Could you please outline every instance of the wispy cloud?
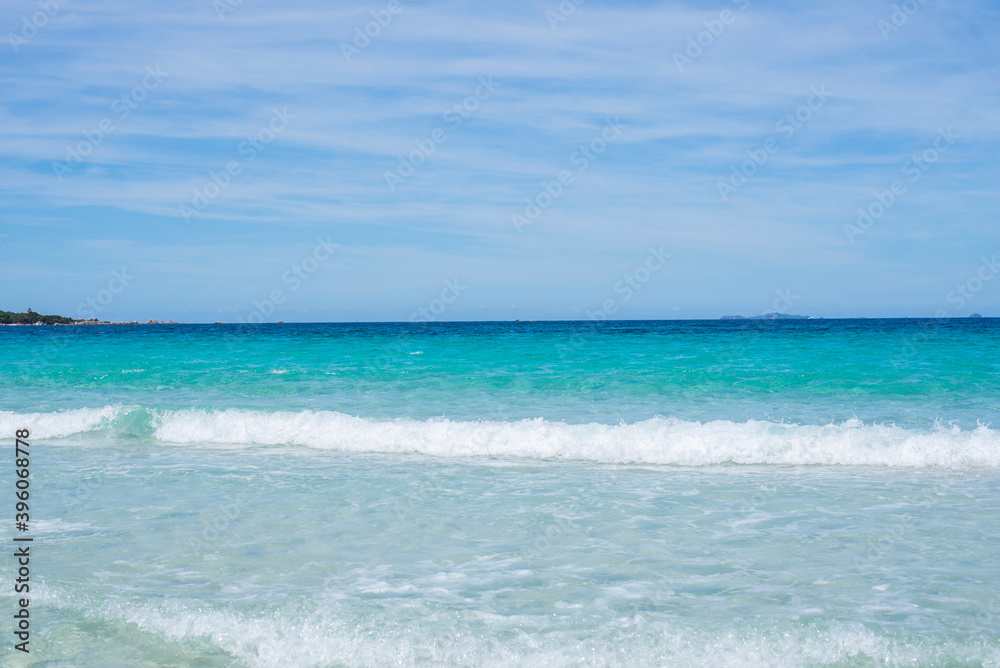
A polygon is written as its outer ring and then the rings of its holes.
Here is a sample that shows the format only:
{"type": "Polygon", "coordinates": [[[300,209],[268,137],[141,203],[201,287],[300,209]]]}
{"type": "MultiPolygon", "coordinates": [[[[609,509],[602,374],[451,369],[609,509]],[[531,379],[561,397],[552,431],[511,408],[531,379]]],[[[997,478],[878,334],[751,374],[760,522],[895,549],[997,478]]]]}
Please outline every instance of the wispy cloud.
{"type": "MultiPolygon", "coordinates": [[[[1000,13],[993,3],[927,3],[886,39],[877,23],[892,13],[892,3],[851,2],[800,7],[778,2],[609,3],[587,0],[553,30],[547,15],[554,3],[400,3],[401,8],[361,52],[346,60],[341,50],[387,3],[233,3],[222,19],[211,1],[66,3],[26,44],[8,44],[38,3],[16,0],[1,10],[0,77],[0,194],[4,199],[2,260],[10,270],[45,259],[47,234],[71,240],[110,236],[131,242],[127,250],[100,249],[101,261],[121,264],[121,252],[144,258],[252,236],[262,256],[322,232],[341,235],[347,258],[354,243],[371,264],[357,269],[359,303],[394,286],[399,296],[383,316],[404,318],[454,271],[500,304],[522,295],[525,275],[546,286],[537,307],[569,315],[596,299],[622,263],[651,244],[669,241],[677,270],[648,288],[643,299],[720,309],[732,301],[721,293],[736,282],[766,296],[818,271],[827,277],[815,304],[833,313],[878,308],[901,294],[889,286],[899,263],[921,273],[927,254],[892,241],[915,235],[930,246],[979,248],[1000,246],[995,218],[1000,106],[1000,13]],[[966,136],[864,237],[849,245],[841,229],[910,156],[947,125],[966,136]],[[629,128],[532,226],[516,234],[509,217],[567,165],[573,152],[618,116],[629,128]],[[775,132],[775,122],[798,107],[815,86],[825,86],[832,96],[753,176],[753,182],[720,201],[716,183],[775,132]],[[501,83],[400,187],[388,190],[385,178],[435,128],[449,128],[446,113],[473,92],[483,76],[501,83]],[[736,16],[693,63],[679,71],[672,56],[727,8],[736,16]],[[187,225],[179,209],[233,160],[242,168],[187,225]],[[249,163],[240,146],[266,126],[275,108],[287,108],[295,118],[249,163]],[[61,181],[55,166],[108,117],[116,126],[61,181]],[[150,67],[170,73],[123,117],[112,105],[140,85],[150,67]],[[867,277],[868,289],[839,278],[846,270],[867,277]]],[[[212,286],[188,296],[208,313],[212,298],[241,291],[237,262],[221,251],[208,272],[178,262],[185,284],[212,286]]],[[[323,291],[346,301],[331,270],[287,307],[338,309],[323,291]]],[[[136,283],[129,295],[154,301],[164,288],[156,282],[136,283]]],[[[42,284],[14,279],[5,288],[41,298],[42,284]]],[[[934,256],[942,271],[966,260],[950,252],[934,256]]],[[[67,257],[65,270],[87,273],[87,258],[67,257]]],[[[448,312],[478,318],[470,297],[448,312]]],[[[59,295],[73,286],[45,281],[46,295],[59,295]]],[[[78,298],[47,297],[56,311],[78,298]]],[[[664,307],[663,316],[694,315],[664,307]]],[[[905,296],[918,309],[920,293],[905,296]]]]}

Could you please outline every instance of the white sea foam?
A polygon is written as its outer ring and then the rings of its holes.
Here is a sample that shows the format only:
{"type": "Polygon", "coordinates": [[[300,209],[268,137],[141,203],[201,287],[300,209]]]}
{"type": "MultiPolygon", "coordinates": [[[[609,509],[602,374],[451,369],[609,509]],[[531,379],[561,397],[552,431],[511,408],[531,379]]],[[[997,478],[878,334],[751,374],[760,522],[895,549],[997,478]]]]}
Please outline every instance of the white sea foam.
{"type": "Polygon", "coordinates": [[[417,621],[404,614],[359,615],[356,602],[321,598],[265,616],[240,614],[207,606],[204,602],[115,600],[100,600],[85,594],[72,596],[42,584],[35,598],[48,605],[75,611],[113,631],[121,622],[180,647],[201,647],[205,641],[243,663],[258,668],[312,668],[335,665],[370,666],[603,666],[659,665],[732,667],[771,666],[777,668],[811,665],[942,665],[955,663],[996,666],[1000,660],[997,649],[987,643],[955,644],[933,640],[899,639],[881,635],[859,623],[829,621],[820,625],[796,626],[763,622],[755,626],[737,622],[728,629],[697,628],[680,620],[646,620],[641,614],[620,616],[594,631],[568,629],[562,620],[524,614],[500,615],[472,610],[445,612],[429,604],[415,604],[426,613],[417,621]]]}
{"type": "Polygon", "coordinates": [[[736,422],[720,420],[704,423],[659,417],[631,424],[575,424],[537,419],[508,422],[361,418],[330,411],[271,412],[241,409],[216,410],[189,409],[166,411],[120,406],[108,406],[98,409],[81,409],[56,413],[0,414],[0,430],[7,433],[28,426],[34,438],[57,438],[95,431],[136,433],[136,422],[141,422],[157,441],[176,444],[211,444],[241,447],[286,445],[338,451],[392,453],[418,453],[446,457],[492,456],[694,466],[721,464],[831,465],[897,467],[1000,468],[1000,432],[985,426],[963,430],[956,427],[913,429],[851,421],[825,425],[801,425],[759,421],[736,422]]]}
{"type": "Polygon", "coordinates": [[[237,445],[296,445],[329,450],[395,453],[416,452],[438,456],[503,456],[587,460],[601,462],[693,465],[730,463],[749,464],[887,466],[1000,467],[1000,434],[984,426],[966,432],[956,428],[919,431],[880,425],[864,425],[858,421],[820,426],[783,424],[759,421],[744,422],[716,421],[704,423],[659,417],[637,423],[616,425],[592,424],[575,425],[538,419],[509,422],[462,422],[439,419],[420,421],[408,419],[378,420],[354,417],[334,412],[313,411],[268,413],[242,410],[208,411],[187,410],[160,414],[155,434],[159,440],[176,443],[211,443],[237,445]]]}
{"type": "Polygon", "coordinates": [[[60,438],[86,432],[109,428],[113,422],[129,412],[130,408],[120,405],[92,409],[88,408],[46,413],[17,413],[9,411],[0,411],[0,434],[13,434],[16,430],[28,428],[32,438],[60,438]]]}
{"type": "Polygon", "coordinates": [[[393,665],[490,666],[597,666],[662,665],[731,667],[772,666],[776,668],[844,663],[864,657],[882,664],[916,664],[929,658],[995,665],[997,653],[977,647],[923,647],[882,637],[858,624],[833,623],[829,629],[788,629],[785,633],[742,631],[711,634],[660,622],[648,625],[641,616],[623,619],[590,636],[538,628],[542,623],[528,616],[469,615],[483,618],[480,624],[414,624],[410,627],[356,629],[324,614],[300,624],[272,618],[251,619],[221,612],[161,611],[146,606],[122,610],[122,617],[147,632],[159,633],[179,642],[203,637],[227,653],[257,667],[312,667],[336,665],[379,666],[393,665]]]}
{"type": "Polygon", "coordinates": [[[68,522],[58,519],[47,520],[41,519],[34,519],[31,525],[32,530],[39,534],[63,534],[71,532],[92,530],[94,527],[88,523],[76,523],[68,522]]]}

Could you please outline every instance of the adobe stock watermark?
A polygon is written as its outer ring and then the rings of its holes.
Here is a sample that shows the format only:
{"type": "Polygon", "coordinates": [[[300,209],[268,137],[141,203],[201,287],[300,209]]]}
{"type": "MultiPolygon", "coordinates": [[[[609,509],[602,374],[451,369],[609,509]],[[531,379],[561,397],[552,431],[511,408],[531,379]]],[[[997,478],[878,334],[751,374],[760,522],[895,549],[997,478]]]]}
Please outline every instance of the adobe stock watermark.
{"type": "Polygon", "coordinates": [[[607,150],[608,146],[618,140],[628,126],[621,122],[620,117],[616,117],[613,121],[609,120],[599,136],[581,146],[570,155],[570,163],[576,170],[561,170],[552,181],[542,181],[540,190],[533,196],[525,199],[526,204],[521,213],[513,213],[510,217],[512,224],[518,233],[536,221],[565,191],[568,187],[574,184],[577,177],[588,169],[590,165],[607,150]]]}
{"type": "Polygon", "coordinates": [[[280,133],[284,131],[295,116],[289,113],[286,107],[279,109],[273,109],[269,123],[237,146],[237,154],[243,158],[239,161],[233,160],[227,162],[223,169],[209,172],[209,179],[203,186],[194,188],[190,203],[179,204],[179,212],[185,223],[189,223],[192,217],[203,212],[211,202],[218,198],[231,183],[233,178],[241,173],[244,167],[254,161],[280,133]]]}
{"type": "Polygon", "coordinates": [[[391,24],[393,17],[401,13],[404,8],[399,0],[389,0],[384,9],[370,11],[373,20],[367,22],[362,26],[356,26],[354,30],[354,38],[351,43],[341,42],[340,47],[345,60],[350,63],[354,57],[361,54],[382,32],[386,28],[391,24]]]}
{"type": "Polygon", "coordinates": [[[92,130],[82,130],[84,139],[74,144],[67,145],[64,160],[52,162],[52,171],[60,182],[94,152],[118,127],[115,121],[124,122],[136,108],[154,91],[160,87],[169,73],[161,71],[160,66],[156,64],[155,68],[148,66],[144,69],[146,73],[141,82],[114,100],[110,105],[110,110],[114,113],[114,117],[109,116],[100,120],[92,130]]]}
{"type": "Polygon", "coordinates": [[[912,359],[919,354],[920,348],[940,330],[945,326],[939,321],[945,318],[958,316],[960,311],[965,308],[984,287],[990,281],[1000,273],[1000,263],[998,263],[998,254],[994,253],[990,258],[983,256],[979,267],[963,281],[957,284],[945,295],[945,301],[953,307],[954,315],[946,308],[939,308],[935,311],[934,320],[922,325],[922,329],[911,336],[901,345],[899,354],[891,360],[893,364],[912,359]]]}
{"type": "MultiPolygon", "coordinates": [[[[658,247],[649,246],[648,250],[649,254],[644,262],[631,271],[623,275],[622,279],[616,282],[613,287],[614,294],[621,296],[620,301],[623,303],[628,301],[650,280],[652,276],[663,268],[672,254],[665,251],[662,244],[658,247]]],[[[608,298],[603,301],[600,308],[593,311],[587,311],[588,318],[593,321],[607,320],[609,316],[615,314],[620,306],[618,298],[608,298]]]]}
{"type": "MultiPolygon", "coordinates": [[[[684,73],[684,65],[691,65],[703,55],[725,31],[727,27],[735,22],[738,15],[731,10],[726,9],[720,11],[717,18],[705,20],[702,24],[706,29],[688,37],[686,46],[683,52],[675,51],[673,55],[673,61],[679,73],[684,73]]],[[[744,11],[750,6],[750,0],[731,0],[740,11],[744,11]]]]}
{"type": "Polygon", "coordinates": [[[985,285],[1000,273],[1000,269],[996,252],[989,258],[982,256],[980,265],[976,271],[963,282],[956,285],[946,296],[946,301],[953,306],[955,311],[961,310],[983,289],[985,285]]]}
{"type": "Polygon", "coordinates": [[[37,4],[40,9],[29,16],[25,15],[22,19],[20,34],[9,32],[7,37],[10,45],[15,53],[19,53],[21,47],[26,45],[42,30],[48,25],[64,6],[68,4],[70,0],[40,0],[37,4]]]}
{"type": "Polygon", "coordinates": [[[245,519],[245,512],[254,499],[253,495],[247,492],[242,492],[223,503],[212,506],[212,514],[202,516],[202,527],[199,532],[189,536],[185,543],[190,552],[199,554],[217,545],[226,543],[225,536],[239,520],[245,519]]]}
{"type": "Polygon", "coordinates": [[[771,313],[778,313],[783,312],[791,308],[800,298],[800,296],[793,294],[791,288],[783,289],[777,289],[775,292],[776,296],[772,303],[772,309],[771,313]]]}
{"type": "Polygon", "coordinates": [[[414,323],[438,321],[449,305],[453,304],[468,287],[467,285],[462,285],[457,277],[452,280],[446,280],[438,298],[432,299],[427,306],[418,308],[409,318],[409,322],[414,323]]]}
{"type": "Polygon", "coordinates": [[[717,180],[716,187],[721,200],[725,202],[749,181],[768,161],[770,157],[782,148],[781,142],[789,140],[810,120],[815,112],[822,108],[831,96],[824,85],[810,87],[810,93],[803,104],[799,105],[794,111],[787,114],[776,122],[774,128],[783,138],[772,136],[764,140],[758,148],[746,150],[748,158],[738,165],[734,163],[731,167],[731,174],[728,181],[717,180]]]}
{"type": "Polygon", "coordinates": [[[598,479],[589,481],[587,485],[580,487],[578,491],[579,497],[574,503],[560,507],[559,513],[550,515],[543,530],[538,530],[536,539],[523,552],[523,559],[538,559],[551,549],[556,542],[566,540],[575,532],[581,531],[579,525],[573,520],[568,518],[582,514],[586,514],[588,510],[599,506],[601,502],[601,495],[612,489],[616,478],[608,468],[597,469],[598,479]]]}
{"type": "Polygon", "coordinates": [[[112,270],[111,277],[105,287],[79,304],[75,312],[76,319],[87,320],[95,319],[114,301],[115,297],[123,292],[134,280],[134,275],[130,275],[126,267],[112,270]]]}
{"type": "MultiPolygon", "coordinates": [[[[414,140],[416,148],[406,156],[399,156],[399,163],[395,172],[385,171],[384,178],[390,192],[395,192],[397,187],[405,183],[408,178],[435,153],[439,145],[444,143],[449,137],[447,130],[442,126],[431,131],[425,138],[414,140]]],[[[481,76],[472,94],[447,109],[442,116],[443,122],[453,130],[460,128],[479,108],[481,103],[491,98],[500,84],[494,81],[492,74],[485,77],[481,76]]]]}
{"type": "Polygon", "coordinates": [[[749,502],[744,501],[739,511],[744,517],[748,517],[759,511],[762,506],[776,499],[779,492],[779,488],[772,483],[771,486],[761,485],[758,490],[751,494],[749,502]]]}
{"type": "MultiPolygon", "coordinates": [[[[907,191],[907,184],[901,179],[895,179],[889,185],[887,189],[874,191],[872,201],[866,206],[858,208],[856,223],[844,223],[843,229],[849,243],[854,244],[857,237],[865,234],[907,191]]],[[[944,129],[939,129],[932,146],[919,153],[913,155],[902,167],[902,174],[908,177],[910,184],[918,181],[931,166],[962,136],[954,133],[951,127],[944,129]]]]}
{"type": "MultiPolygon", "coordinates": [[[[703,370],[704,374],[716,373],[721,374],[739,359],[743,358],[765,332],[771,330],[765,319],[752,318],[744,320],[737,320],[742,324],[750,325],[753,329],[749,336],[739,336],[739,345],[731,345],[717,355],[715,360],[720,363],[713,368],[703,370]]],[[[792,288],[775,289],[775,297],[772,302],[770,311],[761,311],[760,315],[768,315],[774,313],[787,312],[801,297],[793,293],[792,288]]]]}
{"type": "Polygon", "coordinates": [[[905,25],[908,21],[929,0],[906,0],[899,5],[893,4],[891,13],[888,19],[880,19],[875,23],[886,42],[889,38],[889,35],[897,31],[905,25]]]}
{"type": "Polygon", "coordinates": [[[980,623],[988,629],[992,629],[992,631],[996,636],[996,621],[1000,616],[1000,594],[994,595],[985,606],[981,606],[974,617],[980,623]]]}
{"type": "Polygon", "coordinates": [[[889,551],[897,547],[922,521],[921,517],[940,505],[940,497],[947,492],[947,487],[940,482],[936,482],[934,487],[925,489],[912,496],[906,496],[911,511],[904,514],[894,513],[892,524],[885,530],[874,536],[860,536],[855,539],[865,549],[854,552],[853,567],[859,570],[868,570],[873,562],[881,561],[889,551]]]}
{"type": "Polygon", "coordinates": [[[220,21],[224,21],[227,14],[232,13],[237,8],[242,5],[244,0],[213,0],[212,5],[216,12],[217,17],[220,21]]]}
{"type": "MultiPolygon", "coordinates": [[[[654,273],[660,271],[672,254],[665,251],[662,244],[658,248],[648,247],[649,254],[645,261],[614,284],[613,289],[616,294],[622,295],[622,301],[627,301],[648,282],[654,273]]],[[[565,360],[570,352],[581,350],[586,344],[587,336],[599,330],[599,323],[618,311],[620,303],[614,298],[604,299],[599,309],[592,311],[588,310],[586,324],[560,340],[557,349],[560,359],[565,360]]]]}
{"type": "Polygon", "coordinates": [[[557,6],[555,10],[547,9],[545,13],[545,17],[553,33],[557,30],[558,25],[566,21],[576,12],[577,8],[586,2],[586,0],[562,0],[557,6]]]}
{"type": "MultiPolygon", "coordinates": [[[[288,286],[288,293],[295,293],[322,265],[329,261],[333,254],[341,246],[332,242],[330,234],[325,239],[319,237],[311,253],[298,262],[291,265],[283,274],[281,279],[283,284],[288,286]]],[[[265,320],[276,312],[278,306],[283,305],[287,298],[285,291],[279,287],[270,292],[264,300],[254,300],[252,310],[246,318],[240,317],[236,320],[240,324],[263,324],[265,320]]]]}

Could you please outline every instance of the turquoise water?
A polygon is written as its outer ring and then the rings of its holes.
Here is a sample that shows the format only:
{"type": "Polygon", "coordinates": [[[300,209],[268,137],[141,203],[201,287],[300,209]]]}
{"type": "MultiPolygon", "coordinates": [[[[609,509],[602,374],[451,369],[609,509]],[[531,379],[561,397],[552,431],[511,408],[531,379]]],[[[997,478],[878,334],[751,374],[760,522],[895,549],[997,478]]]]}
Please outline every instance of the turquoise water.
{"type": "MultiPolygon", "coordinates": [[[[0,328],[0,434],[32,430],[33,652],[28,659],[5,647],[4,664],[179,666],[543,665],[548,666],[704,665],[735,666],[1000,665],[1000,439],[993,423],[1000,412],[1000,320],[949,321],[659,322],[0,328]]],[[[0,590],[13,608],[10,566],[0,572],[0,590]]],[[[2,489],[13,490],[12,463],[0,472],[2,489]]]]}

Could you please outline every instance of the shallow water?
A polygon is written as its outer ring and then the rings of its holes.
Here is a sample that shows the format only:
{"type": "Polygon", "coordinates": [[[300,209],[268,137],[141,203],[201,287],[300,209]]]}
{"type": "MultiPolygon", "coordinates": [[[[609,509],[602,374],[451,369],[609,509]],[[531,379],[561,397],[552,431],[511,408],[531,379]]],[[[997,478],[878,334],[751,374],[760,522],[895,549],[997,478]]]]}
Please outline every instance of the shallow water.
{"type": "MultiPolygon", "coordinates": [[[[747,666],[1000,665],[1000,441],[990,421],[998,414],[999,326],[988,321],[813,321],[798,323],[565,323],[437,325],[288,325],[280,327],[4,328],[0,331],[0,431],[31,427],[33,515],[33,659],[78,666],[693,665],[747,666]]],[[[13,605],[9,569],[3,569],[0,589],[13,605]]],[[[0,485],[12,487],[10,467],[3,467],[0,485]]]]}

